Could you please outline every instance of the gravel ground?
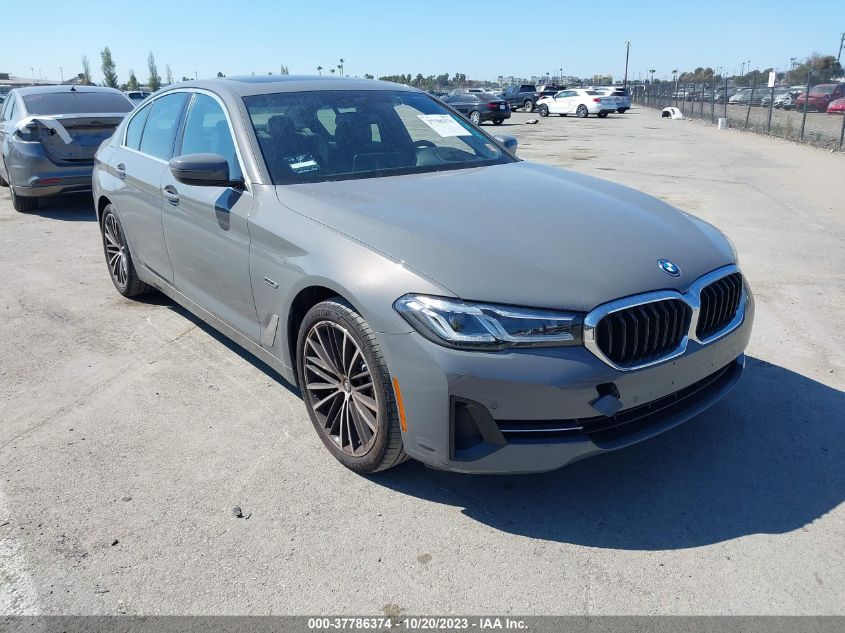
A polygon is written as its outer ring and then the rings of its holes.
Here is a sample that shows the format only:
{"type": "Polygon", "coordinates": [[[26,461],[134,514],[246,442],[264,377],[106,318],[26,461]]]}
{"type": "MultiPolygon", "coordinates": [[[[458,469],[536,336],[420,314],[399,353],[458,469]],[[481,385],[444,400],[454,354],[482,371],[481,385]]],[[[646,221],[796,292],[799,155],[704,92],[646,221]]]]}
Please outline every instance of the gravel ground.
{"type": "Polygon", "coordinates": [[[343,469],[322,447],[292,386],[160,296],[137,302],[121,299],[108,280],[89,197],[58,199],[25,216],[12,210],[7,189],[0,196],[0,613],[287,614],[339,613],[702,614],[843,614],[845,522],[845,337],[845,219],[840,188],[845,156],[690,122],[662,120],[650,110],[636,110],[603,120],[552,117],[527,126],[522,112],[494,131],[517,135],[522,157],[582,171],[643,189],[722,227],[734,240],[757,297],[757,319],[745,377],[728,397],[699,418],[646,443],[546,475],[477,478],[436,472],[413,462],[376,477],[362,478],[343,469]]]}

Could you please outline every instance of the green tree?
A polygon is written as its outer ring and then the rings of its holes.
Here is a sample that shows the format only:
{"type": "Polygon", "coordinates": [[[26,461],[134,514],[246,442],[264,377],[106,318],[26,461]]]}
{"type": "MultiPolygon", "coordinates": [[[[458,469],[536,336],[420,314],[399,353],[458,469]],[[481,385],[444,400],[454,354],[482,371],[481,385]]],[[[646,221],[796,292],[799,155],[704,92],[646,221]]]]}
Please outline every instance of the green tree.
{"type": "Polygon", "coordinates": [[[158,73],[154,56],[152,52],[150,52],[148,58],[149,79],[148,84],[151,91],[155,92],[161,88],[161,79],[158,73]]]}
{"type": "Polygon", "coordinates": [[[290,75],[289,70],[287,66],[283,64],[280,67],[280,74],[283,75],[290,75]]]}
{"type": "Polygon", "coordinates": [[[365,80],[366,79],[375,79],[374,75],[368,73],[364,75],[365,80]]]}
{"type": "Polygon", "coordinates": [[[170,64],[166,65],[166,79],[167,85],[169,85],[173,83],[173,75],[170,66],[168,65],[170,64]]]}
{"type": "Polygon", "coordinates": [[[117,68],[113,60],[109,47],[107,45],[101,52],[101,67],[104,78],[104,85],[113,88],[117,88],[118,84],[118,80],[115,68],[117,68]]]}
{"type": "Polygon", "coordinates": [[[829,82],[843,74],[843,68],[834,55],[827,55],[823,56],[817,53],[814,53],[785,75],[786,83],[793,85],[807,83],[808,72],[812,71],[811,81],[815,84],[829,82]]]}
{"type": "Polygon", "coordinates": [[[129,77],[126,86],[127,90],[138,90],[140,86],[136,76],[133,69],[129,69],[129,77]]]}
{"type": "Polygon", "coordinates": [[[91,77],[90,64],[87,56],[82,56],[81,61],[82,66],[83,70],[81,80],[80,78],[80,83],[84,85],[92,85],[91,77]]]}

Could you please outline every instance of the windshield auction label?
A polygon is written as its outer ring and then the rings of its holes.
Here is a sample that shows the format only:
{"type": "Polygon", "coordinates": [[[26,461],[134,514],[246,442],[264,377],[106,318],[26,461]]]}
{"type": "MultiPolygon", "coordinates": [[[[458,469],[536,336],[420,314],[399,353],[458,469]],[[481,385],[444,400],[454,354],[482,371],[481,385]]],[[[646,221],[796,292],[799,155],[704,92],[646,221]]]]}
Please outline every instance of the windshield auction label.
{"type": "Polygon", "coordinates": [[[456,119],[449,115],[420,114],[416,116],[438,134],[441,137],[468,136],[472,136],[472,132],[463,127],[456,119]]]}

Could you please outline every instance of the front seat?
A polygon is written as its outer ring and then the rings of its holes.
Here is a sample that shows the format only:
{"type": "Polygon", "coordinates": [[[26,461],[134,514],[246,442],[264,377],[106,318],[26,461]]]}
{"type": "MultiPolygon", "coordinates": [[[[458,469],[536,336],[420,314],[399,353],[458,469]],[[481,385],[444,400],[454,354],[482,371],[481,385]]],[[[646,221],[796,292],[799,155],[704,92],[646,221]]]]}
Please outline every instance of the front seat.
{"type": "Polygon", "coordinates": [[[317,161],[317,153],[315,145],[307,136],[298,132],[292,118],[286,115],[282,114],[272,116],[268,119],[267,130],[271,138],[268,161],[271,172],[290,173],[292,163],[302,162],[302,158],[317,161]]]}
{"type": "Polygon", "coordinates": [[[335,170],[340,173],[353,171],[356,156],[378,152],[378,145],[372,142],[372,127],[358,112],[337,113],[336,120],[335,141],[336,145],[335,154],[333,158],[333,165],[335,170]]]}

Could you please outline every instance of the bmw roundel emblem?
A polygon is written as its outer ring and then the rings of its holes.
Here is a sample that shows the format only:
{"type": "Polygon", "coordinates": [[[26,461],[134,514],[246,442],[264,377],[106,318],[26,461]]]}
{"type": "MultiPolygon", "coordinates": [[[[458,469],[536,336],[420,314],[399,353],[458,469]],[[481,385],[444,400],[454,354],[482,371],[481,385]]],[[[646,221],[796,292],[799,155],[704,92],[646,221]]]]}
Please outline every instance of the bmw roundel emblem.
{"type": "Polygon", "coordinates": [[[658,259],[657,262],[658,266],[666,273],[674,277],[678,277],[681,272],[679,267],[671,261],[667,259],[658,259]]]}

